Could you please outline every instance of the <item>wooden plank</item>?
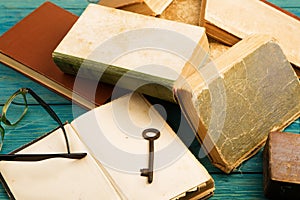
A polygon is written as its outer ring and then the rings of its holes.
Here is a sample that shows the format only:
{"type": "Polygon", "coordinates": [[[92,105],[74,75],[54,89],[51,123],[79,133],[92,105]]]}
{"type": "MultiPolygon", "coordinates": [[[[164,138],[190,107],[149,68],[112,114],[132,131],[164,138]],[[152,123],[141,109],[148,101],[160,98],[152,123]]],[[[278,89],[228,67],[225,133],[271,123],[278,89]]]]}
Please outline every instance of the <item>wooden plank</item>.
{"type": "Polygon", "coordinates": [[[226,199],[230,200],[235,199],[265,199],[262,192],[263,188],[262,181],[262,174],[233,174],[225,176],[222,174],[212,174],[213,179],[214,177],[216,187],[215,193],[213,197],[209,199],[211,200],[226,199]]]}
{"type": "MultiPolygon", "coordinates": [[[[216,184],[216,190],[215,194],[211,199],[264,199],[262,191],[262,173],[257,173],[261,162],[260,152],[257,155],[242,165],[242,174],[230,174],[232,175],[219,174],[215,171],[210,170],[208,164],[204,163],[204,165],[211,171],[216,184]],[[256,174],[248,174],[252,172],[256,174]]],[[[48,102],[58,103],[62,102],[59,96],[20,75],[19,75],[10,69],[0,65],[0,89],[1,93],[0,98],[0,104],[17,88],[25,85],[31,87],[48,102]]],[[[44,1],[40,0],[2,0],[0,7],[0,15],[1,19],[0,24],[0,35],[7,30],[24,16],[30,12],[44,1]]],[[[36,111],[33,115],[37,117],[33,117],[31,112],[26,122],[33,120],[28,124],[22,124],[28,127],[18,126],[16,131],[15,129],[9,130],[9,136],[6,147],[12,145],[10,148],[14,149],[22,144],[22,142],[26,142],[26,137],[19,140],[19,134],[29,134],[25,132],[33,131],[32,137],[35,133],[38,135],[56,126],[55,122],[50,118],[43,123],[43,125],[38,123],[38,117],[46,117],[46,115],[42,109],[37,109],[31,108],[32,112],[36,111]],[[32,121],[36,122],[37,124],[33,126],[32,121]],[[49,126],[47,121],[51,122],[49,126]]],[[[79,14],[83,8],[83,7],[78,4],[87,4],[87,1],[83,0],[70,0],[66,1],[60,0],[52,0],[52,2],[61,6],[76,14],[79,14]]],[[[73,118],[71,112],[72,106],[58,105],[56,106],[52,106],[62,120],[69,120],[73,118]]],[[[296,3],[300,1],[296,0],[276,0],[275,4],[282,6],[288,5],[292,2],[296,3]]],[[[2,186],[0,186],[0,200],[7,199],[8,198],[2,186]]],[[[299,120],[290,126],[292,130],[300,130],[300,125],[299,120]]],[[[300,17],[300,9],[296,8],[285,8],[292,12],[293,9],[300,17]]],[[[8,152],[10,150],[6,150],[0,153],[8,152]]],[[[171,119],[174,124],[176,120],[171,119]]],[[[271,2],[275,0],[270,0],[271,2]]]]}
{"type": "MultiPolygon", "coordinates": [[[[26,16],[43,3],[46,0],[34,0],[36,1],[30,0],[19,1],[17,0],[12,0],[10,1],[2,1],[0,7],[0,16],[1,20],[0,25],[0,35],[1,35],[16,23],[26,16]]],[[[80,15],[88,4],[88,1],[68,0],[69,1],[54,0],[50,2],[52,2],[61,7],[77,15],[80,15]]]]}
{"type": "MultiPolygon", "coordinates": [[[[23,1],[17,0],[7,0],[1,2],[0,9],[27,9],[29,8],[34,9],[42,4],[43,3],[47,1],[45,0],[21,0],[23,1]]],[[[51,2],[56,4],[59,6],[69,10],[72,9],[81,10],[86,7],[89,3],[89,1],[85,0],[66,0],[68,1],[62,0],[51,0],[51,2]]]]}
{"type": "Polygon", "coordinates": [[[267,0],[270,2],[280,7],[285,9],[288,8],[300,8],[300,4],[299,0],[287,0],[289,1],[283,0],[267,0]]]}
{"type": "Polygon", "coordinates": [[[0,88],[1,92],[0,99],[0,103],[5,103],[6,101],[12,93],[22,87],[28,87],[32,89],[48,103],[53,104],[71,104],[71,102],[62,97],[57,95],[53,92],[43,87],[39,84],[26,77],[10,68],[2,64],[0,64],[0,69],[1,73],[0,80],[0,88]]]}

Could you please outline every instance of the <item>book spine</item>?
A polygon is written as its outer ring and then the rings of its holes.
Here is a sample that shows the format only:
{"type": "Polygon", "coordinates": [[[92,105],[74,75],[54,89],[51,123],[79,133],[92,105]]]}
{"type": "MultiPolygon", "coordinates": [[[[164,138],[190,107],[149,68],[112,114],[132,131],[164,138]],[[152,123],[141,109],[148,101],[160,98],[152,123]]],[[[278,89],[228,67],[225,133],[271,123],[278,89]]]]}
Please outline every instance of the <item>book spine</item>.
{"type": "Polygon", "coordinates": [[[139,72],[118,67],[101,63],[94,61],[86,59],[79,58],[74,56],[67,55],[57,52],[53,52],[52,56],[54,61],[61,70],[65,73],[89,79],[96,80],[113,85],[126,89],[135,91],[157,98],[171,102],[176,104],[173,94],[172,89],[174,84],[173,80],[166,79],[139,72]]]}

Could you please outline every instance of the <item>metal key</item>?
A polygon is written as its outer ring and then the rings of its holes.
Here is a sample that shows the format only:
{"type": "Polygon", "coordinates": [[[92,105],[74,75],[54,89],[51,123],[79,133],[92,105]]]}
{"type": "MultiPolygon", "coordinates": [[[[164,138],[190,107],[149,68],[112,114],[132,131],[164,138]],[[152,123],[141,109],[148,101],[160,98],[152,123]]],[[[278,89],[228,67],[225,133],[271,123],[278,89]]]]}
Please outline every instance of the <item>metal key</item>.
{"type": "Polygon", "coordinates": [[[152,128],[151,128],[144,130],[142,134],[144,139],[149,140],[149,155],[148,168],[144,168],[140,170],[141,172],[141,176],[145,176],[148,177],[148,183],[152,183],[153,179],[153,174],[154,156],[154,140],[158,139],[160,136],[160,131],[156,129],[152,128]]]}

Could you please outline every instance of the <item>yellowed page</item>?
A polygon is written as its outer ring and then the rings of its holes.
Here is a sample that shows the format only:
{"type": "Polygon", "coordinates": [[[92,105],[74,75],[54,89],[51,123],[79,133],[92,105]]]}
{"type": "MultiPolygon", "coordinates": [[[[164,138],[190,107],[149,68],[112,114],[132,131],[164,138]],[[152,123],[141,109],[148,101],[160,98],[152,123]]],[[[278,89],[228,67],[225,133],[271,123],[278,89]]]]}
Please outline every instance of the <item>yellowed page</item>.
{"type": "MultiPolygon", "coordinates": [[[[97,198],[98,199],[121,199],[118,193],[113,187],[97,163],[89,153],[87,156],[79,160],[60,158],[53,158],[48,160],[27,162],[7,161],[0,161],[0,169],[1,173],[13,194],[16,199],[29,200],[37,199],[37,200],[82,199],[88,200],[97,198]]],[[[42,139],[19,152],[20,153],[62,153],[66,152],[66,146],[62,131],[59,129],[42,139]]],[[[87,152],[87,150],[69,124],[68,123],[65,127],[70,142],[71,152],[87,152]]]]}

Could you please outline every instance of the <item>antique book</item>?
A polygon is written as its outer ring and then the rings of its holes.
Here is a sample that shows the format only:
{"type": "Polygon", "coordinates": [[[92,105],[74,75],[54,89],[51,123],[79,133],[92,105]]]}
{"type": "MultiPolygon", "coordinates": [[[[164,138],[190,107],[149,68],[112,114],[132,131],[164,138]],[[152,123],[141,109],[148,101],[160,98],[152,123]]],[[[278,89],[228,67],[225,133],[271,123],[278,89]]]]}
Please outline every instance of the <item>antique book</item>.
{"type": "Polygon", "coordinates": [[[204,145],[213,164],[225,172],[229,173],[243,162],[256,153],[264,144],[270,131],[277,131],[281,130],[299,117],[300,113],[300,86],[298,78],[286,58],[277,42],[268,35],[252,35],[247,37],[232,47],[223,54],[186,79],[176,81],[174,92],[180,105],[192,127],[197,134],[198,138],[204,145]]]}
{"type": "Polygon", "coordinates": [[[209,49],[205,29],[201,27],[153,17],[94,4],[90,4],[82,14],[78,20],[53,52],[53,59],[63,72],[67,73],[98,80],[128,89],[135,90],[156,97],[170,101],[174,101],[172,90],[175,80],[180,76],[187,76],[190,72],[186,69],[183,75],[182,70],[190,65],[197,67],[201,66],[207,58],[208,51],[209,49]]]}
{"type": "Polygon", "coordinates": [[[200,17],[201,4],[202,0],[173,0],[169,6],[163,11],[161,15],[157,16],[158,17],[164,19],[172,20],[176,21],[190,24],[198,26],[199,25],[200,17]]]}
{"type": "Polygon", "coordinates": [[[278,41],[289,61],[293,64],[298,67],[300,66],[300,39],[299,35],[300,29],[300,18],[264,0],[247,0],[243,1],[229,0],[223,0],[221,4],[219,0],[210,0],[206,2],[206,6],[202,6],[201,14],[202,13],[200,21],[206,29],[207,34],[212,37],[227,44],[232,45],[250,34],[270,34],[278,41]]]}
{"type": "MultiPolygon", "coordinates": [[[[200,22],[201,17],[199,15],[204,14],[204,12],[201,13],[200,10],[204,10],[200,8],[204,6],[206,1],[198,0],[173,0],[169,6],[159,15],[156,17],[163,19],[171,20],[198,26],[201,25],[200,22]]],[[[209,51],[210,59],[214,59],[219,56],[231,47],[220,42],[208,37],[209,47],[209,51]]],[[[107,6],[112,7],[116,7],[110,4],[104,4],[107,6]]],[[[119,7],[117,8],[123,9],[123,7],[119,7]]],[[[133,10],[132,12],[138,12],[134,10],[133,10]]],[[[100,1],[100,5],[102,1],[100,1]]]]}
{"type": "Polygon", "coordinates": [[[107,6],[115,8],[121,8],[121,9],[134,12],[147,15],[156,16],[160,15],[169,5],[173,0],[101,0],[97,3],[100,5],[107,6]]]}
{"type": "MultiPolygon", "coordinates": [[[[204,0],[173,0],[172,2],[162,14],[156,17],[158,17],[164,19],[177,21],[180,22],[186,23],[198,26],[203,26],[200,19],[202,19],[201,15],[204,15],[204,12],[199,12],[204,9],[206,1],[204,0]]],[[[209,52],[210,60],[212,60],[216,58],[222,54],[230,48],[230,46],[220,42],[210,37],[208,37],[209,47],[209,52]]],[[[208,59],[207,62],[209,61],[208,59]]]]}
{"type": "Polygon", "coordinates": [[[46,2],[39,7],[6,32],[0,37],[0,62],[23,74],[63,96],[89,109],[102,104],[108,100],[111,94],[111,86],[86,79],[78,77],[71,76],[62,72],[58,68],[53,61],[52,56],[53,51],[79,17],[61,8],[50,2],[46,2]]]}
{"type": "Polygon", "coordinates": [[[300,199],[300,157],[299,159],[300,151],[300,135],[298,134],[283,132],[271,132],[266,143],[263,154],[264,155],[263,160],[264,192],[266,197],[273,199],[300,199]]]}
{"type": "MultiPolygon", "coordinates": [[[[37,162],[0,161],[0,166],[2,178],[5,182],[6,188],[17,199],[128,199],[198,199],[207,198],[213,194],[214,188],[214,181],[207,171],[187,148],[155,109],[141,94],[131,93],[114,100],[107,104],[98,107],[80,116],[69,124],[65,125],[70,142],[71,152],[87,152],[88,156],[79,160],[75,160],[60,158],[54,158],[37,162]],[[149,139],[153,128],[160,133],[153,143],[153,179],[150,184],[145,176],[141,176],[140,170],[148,166],[149,148],[149,141],[143,138],[143,131],[150,129],[149,139]]],[[[62,131],[59,129],[24,148],[16,153],[61,152],[65,151],[65,143],[62,131]]]]}

